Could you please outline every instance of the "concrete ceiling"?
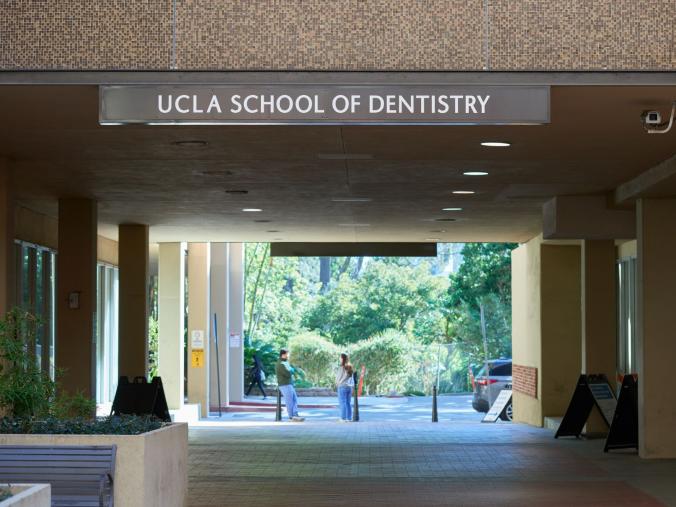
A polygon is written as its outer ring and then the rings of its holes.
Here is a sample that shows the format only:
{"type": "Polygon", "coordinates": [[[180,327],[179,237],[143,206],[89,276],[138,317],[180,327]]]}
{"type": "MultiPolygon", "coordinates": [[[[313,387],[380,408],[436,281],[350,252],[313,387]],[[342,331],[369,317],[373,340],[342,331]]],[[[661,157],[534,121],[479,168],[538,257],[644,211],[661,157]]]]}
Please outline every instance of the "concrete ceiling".
{"type": "Polygon", "coordinates": [[[16,194],[22,206],[56,217],[58,197],[89,197],[99,201],[100,234],[116,239],[118,223],[149,223],[152,241],[327,241],[338,242],[423,241],[433,237],[443,241],[524,241],[541,232],[541,204],[554,195],[607,193],[676,153],[676,132],[665,135],[646,135],[638,119],[643,109],[665,109],[676,96],[674,87],[552,87],[551,124],[540,126],[322,126],[166,126],[98,126],[98,91],[96,86],[4,86],[0,88],[0,155],[9,158],[14,169],[16,194]],[[510,148],[483,148],[479,142],[488,140],[505,140],[513,144],[510,148]],[[182,147],[171,143],[189,140],[207,141],[203,147],[182,147]],[[368,198],[370,202],[333,202],[336,198],[368,198]],[[463,176],[466,170],[488,171],[485,177],[463,176]],[[455,196],[453,190],[475,190],[474,196],[455,196]],[[242,208],[263,208],[262,213],[243,213],[242,208]],[[444,207],[463,207],[462,212],[442,212],[444,207]],[[229,194],[227,190],[247,190],[245,195],[229,194]],[[454,222],[436,221],[453,218],[454,222]]]}

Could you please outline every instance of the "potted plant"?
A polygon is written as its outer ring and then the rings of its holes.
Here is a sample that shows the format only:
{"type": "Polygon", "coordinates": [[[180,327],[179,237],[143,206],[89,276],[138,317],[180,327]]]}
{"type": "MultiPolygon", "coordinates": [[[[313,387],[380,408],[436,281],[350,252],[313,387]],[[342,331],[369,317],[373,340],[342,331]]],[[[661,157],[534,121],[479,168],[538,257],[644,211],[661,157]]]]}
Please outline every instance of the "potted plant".
{"type": "Polygon", "coordinates": [[[115,470],[114,497],[116,506],[134,506],[181,507],[185,505],[187,496],[187,424],[166,423],[153,418],[132,416],[95,418],[95,402],[81,393],[71,395],[61,392],[58,382],[61,372],[57,371],[55,380],[50,378],[48,372],[41,371],[32,346],[38,321],[30,314],[18,308],[9,312],[0,323],[0,410],[4,417],[0,418],[0,445],[117,445],[115,470]]]}

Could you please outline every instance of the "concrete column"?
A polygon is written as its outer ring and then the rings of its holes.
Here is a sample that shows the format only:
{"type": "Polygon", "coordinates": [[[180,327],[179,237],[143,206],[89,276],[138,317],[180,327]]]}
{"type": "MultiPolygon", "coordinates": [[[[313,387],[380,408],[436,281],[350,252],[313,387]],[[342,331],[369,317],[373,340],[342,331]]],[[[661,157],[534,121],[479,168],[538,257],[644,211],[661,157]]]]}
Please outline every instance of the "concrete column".
{"type": "Polygon", "coordinates": [[[543,243],[542,237],[537,237],[512,252],[512,308],[514,420],[542,427],[544,417],[564,415],[580,371],[581,326],[580,247],[575,244],[555,244],[543,243]]]}
{"type": "Polygon", "coordinates": [[[158,314],[159,340],[158,349],[159,361],[158,370],[163,382],[166,397],[169,408],[177,410],[183,406],[184,398],[184,376],[185,372],[184,355],[185,295],[185,246],[181,243],[160,243],[159,248],[158,289],[158,314]]]}
{"type": "Polygon", "coordinates": [[[132,377],[137,376],[145,376],[147,372],[147,351],[149,307],[148,287],[149,281],[149,229],[147,225],[133,224],[121,224],[119,230],[119,375],[132,377]]]}
{"type": "Polygon", "coordinates": [[[211,352],[210,357],[210,403],[212,407],[217,407],[219,402],[218,395],[219,384],[218,380],[220,376],[220,402],[222,406],[227,406],[229,402],[228,377],[228,335],[227,331],[228,315],[228,243],[210,243],[210,259],[211,263],[210,278],[210,311],[209,315],[211,325],[210,348],[211,352]],[[217,316],[218,330],[214,325],[214,315],[217,316]],[[218,335],[218,355],[216,351],[216,331],[218,335]]]}
{"type": "Polygon", "coordinates": [[[95,201],[87,199],[60,199],[58,207],[58,231],[57,286],[56,367],[65,371],[62,380],[63,389],[73,393],[79,391],[93,398],[95,394],[96,377],[95,364],[95,330],[97,297],[96,290],[97,255],[97,205],[95,201]]]}
{"type": "Polygon", "coordinates": [[[230,401],[242,401],[244,388],[244,282],[244,243],[229,243],[229,261],[228,265],[229,279],[229,305],[228,336],[229,342],[228,346],[229,360],[229,393],[230,401]]]}
{"type": "Polygon", "coordinates": [[[674,262],[676,249],[676,199],[639,199],[637,206],[637,241],[638,245],[637,268],[637,364],[639,392],[639,456],[646,458],[676,458],[676,417],[673,363],[676,356],[676,340],[674,336],[676,328],[676,266],[674,262]]]}
{"type": "MultiPolygon", "coordinates": [[[[593,374],[604,373],[615,388],[616,383],[617,302],[616,285],[616,248],[613,240],[584,240],[582,244],[582,289],[581,302],[582,328],[581,357],[582,373],[593,374]]],[[[594,409],[586,426],[586,434],[607,434],[607,426],[598,411],[594,409]]]]}
{"type": "Polygon", "coordinates": [[[11,187],[11,174],[8,162],[4,159],[0,159],[0,316],[4,316],[6,312],[14,306],[15,292],[15,269],[14,254],[15,250],[14,243],[14,208],[11,187]]]}
{"type": "Polygon", "coordinates": [[[207,417],[209,412],[209,347],[210,325],[209,318],[210,274],[210,252],[208,243],[190,243],[188,249],[188,376],[188,401],[192,404],[200,404],[200,417],[207,417]]]}

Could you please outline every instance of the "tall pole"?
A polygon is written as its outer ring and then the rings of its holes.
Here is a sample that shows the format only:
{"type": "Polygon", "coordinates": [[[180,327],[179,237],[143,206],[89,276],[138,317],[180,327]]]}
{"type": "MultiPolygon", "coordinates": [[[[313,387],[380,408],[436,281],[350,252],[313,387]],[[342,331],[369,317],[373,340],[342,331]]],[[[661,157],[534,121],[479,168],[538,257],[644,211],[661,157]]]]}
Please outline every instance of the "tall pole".
{"type": "Polygon", "coordinates": [[[483,303],[480,303],[480,316],[482,333],[483,337],[484,351],[484,357],[486,373],[486,379],[488,380],[489,375],[490,371],[489,372],[488,355],[488,344],[486,326],[485,315],[483,303]]]}
{"type": "Polygon", "coordinates": [[[214,312],[214,327],[215,345],[216,361],[217,381],[218,403],[218,407],[219,417],[223,416],[222,415],[221,391],[220,372],[219,344],[218,335],[217,314],[214,312]]]}

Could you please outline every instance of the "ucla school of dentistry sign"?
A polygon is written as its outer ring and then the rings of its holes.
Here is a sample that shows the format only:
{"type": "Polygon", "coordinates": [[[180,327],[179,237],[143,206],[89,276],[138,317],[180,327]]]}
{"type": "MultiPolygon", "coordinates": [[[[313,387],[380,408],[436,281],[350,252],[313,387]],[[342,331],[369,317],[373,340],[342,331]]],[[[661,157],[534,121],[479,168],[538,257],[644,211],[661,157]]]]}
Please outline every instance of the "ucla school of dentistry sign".
{"type": "Polygon", "coordinates": [[[253,85],[238,84],[233,85],[121,85],[100,87],[100,124],[204,124],[208,125],[249,124],[327,124],[338,125],[361,124],[455,125],[470,124],[542,124],[550,121],[550,99],[548,86],[509,86],[396,84],[386,85],[291,85],[287,84],[253,85]]]}

